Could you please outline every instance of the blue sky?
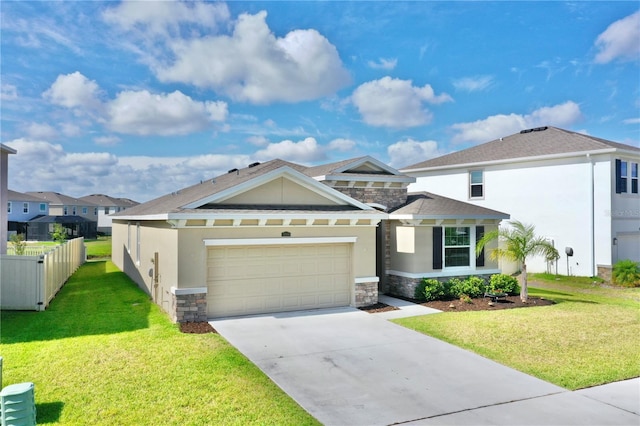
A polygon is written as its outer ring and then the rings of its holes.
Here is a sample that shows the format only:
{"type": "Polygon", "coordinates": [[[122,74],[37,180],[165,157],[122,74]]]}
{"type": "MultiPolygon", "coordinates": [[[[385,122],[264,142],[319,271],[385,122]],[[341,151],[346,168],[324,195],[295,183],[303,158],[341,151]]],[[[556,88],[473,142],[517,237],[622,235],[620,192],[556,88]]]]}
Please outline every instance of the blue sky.
{"type": "Polygon", "coordinates": [[[9,188],[19,191],[58,191],[75,197],[99,193],[145,201],[247,164],[278,158],[310,165],[369,155],[398,168],[534,127],[552,125],[631,145],[640,146],[640,8],[637,2],[340,2],[97,2],[1,2],[1,142],[19,150],[9,161],[9,188]]]}

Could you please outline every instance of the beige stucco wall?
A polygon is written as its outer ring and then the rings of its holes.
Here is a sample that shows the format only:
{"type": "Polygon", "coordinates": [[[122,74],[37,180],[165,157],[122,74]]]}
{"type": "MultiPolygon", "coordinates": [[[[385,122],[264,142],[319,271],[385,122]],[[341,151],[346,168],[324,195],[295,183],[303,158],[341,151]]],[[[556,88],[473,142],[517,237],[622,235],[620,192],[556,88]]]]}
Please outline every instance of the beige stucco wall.
{"type": "Polygon", "coordinates": [[[297,183],[293,182],[287,178],[281,177],[262,185],[257,188],[245,192],[222,202],[219,204],[241,204],[248,205],[259,204],[310,205],[324,205],[333,204],[325,197],[313,192],[297,183]]]}
{"type": "MultiPolygon", "coordinates": [[[[439,270],[434,270],[432,261],[433,253],[433,226],[404,226],[398,221],[391,221],[391,239],[390,250],[391,254],[390,269],[396,271],[401,271],[406,273],[415,274],[441,271],[439,270]],[[413,236],[413,244],[407,243],[406,239],[413,236]]],[[[479,272],[483,270],[498,269],[498,262],[490,260],[488,254],[492,248],[498,247],[495,242],[485,248],[485,266],[476,268],[473,261],[471,267],[479,272]]],[[[485,228],[485,233],[497,228],[497,223],[482,223],[485,228]]],[[[444,223],[440,226],[455,226],[455,222],[450,223],[444,223]]],[[[471,224],[464,224],[460,226],[476,226],[471,224]]]]}
{"type": "Polygon", "coordinates": [[[132,221],[129,229],[126,221],[114,220],[112,242],[113,249],[112,258],[113,262],[168,311],[171,298],[171,287],[182,288],[191,288],[206,287],[206,268],[207,248],[204,243],[204,239],[226,239],[287,238],[288,240],[305,237],[357,237],[353,247],[353,278],[376,277],[376,245],[375,236],[376,230],[375,226],[313,227],[246,227],[172,229],[168,223],[161,221],[140,222],[140,261],[137,263],[136,222],[132,221]],[[156,251],[159,256],[159,288],[154,292],[153,285],[153,277],[148,273],[154,266],[152,260],[156,251]],[[290,232],[292,237],[282,237],[281,232],[290,232]],[[129,248],[127,238],[127,228],[131,234],[129,248]]]}

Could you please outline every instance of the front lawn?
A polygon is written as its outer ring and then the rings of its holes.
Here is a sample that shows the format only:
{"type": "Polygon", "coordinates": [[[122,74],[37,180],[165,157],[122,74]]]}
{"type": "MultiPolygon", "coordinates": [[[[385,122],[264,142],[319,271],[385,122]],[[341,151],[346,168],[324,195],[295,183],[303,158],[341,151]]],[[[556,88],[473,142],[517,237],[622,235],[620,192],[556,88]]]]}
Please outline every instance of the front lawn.
{"type": "Polygon", "coordinates": [[[611,288],[589,279],[568,280],[545,277],[534,278],[529,294],[554,300],[558,304],[551,306],[492,311],[442,313],[395,320],[399,324],[470,350],[501,363],[566,388],[572,390],[640,376],[640,289],[611,288]]]}
{"type": "Polygon", "coordinates": [[[182,334],[147,296],[109,261],[88,262],[78,270],[44,312],[24,312],[2,311],[0,319],[0,354],[3,358],[3,386],[26,381],[34,382],[38,424],[147,425],[260,424],[294,425],[317,424],[316,420],[291,399],[240,353],[217,334],[182,334]]]}

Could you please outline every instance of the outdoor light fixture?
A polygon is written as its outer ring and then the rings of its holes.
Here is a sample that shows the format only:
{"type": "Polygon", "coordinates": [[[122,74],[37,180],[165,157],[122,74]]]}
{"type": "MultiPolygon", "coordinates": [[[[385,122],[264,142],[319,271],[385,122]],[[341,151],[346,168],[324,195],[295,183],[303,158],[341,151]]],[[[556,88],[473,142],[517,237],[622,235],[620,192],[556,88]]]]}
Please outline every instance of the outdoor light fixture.
{"type": "Polygon", "coordinates": [[[616,246],[618,241],[616,237],[614,237],[613,240],[613,245],[616,246]]]}
{"type": "Polygon", "coordinates": [[[291,233],[287,231],[285,231],[281,233],[281,236],[284,237],[291,237],[291,233]]]}

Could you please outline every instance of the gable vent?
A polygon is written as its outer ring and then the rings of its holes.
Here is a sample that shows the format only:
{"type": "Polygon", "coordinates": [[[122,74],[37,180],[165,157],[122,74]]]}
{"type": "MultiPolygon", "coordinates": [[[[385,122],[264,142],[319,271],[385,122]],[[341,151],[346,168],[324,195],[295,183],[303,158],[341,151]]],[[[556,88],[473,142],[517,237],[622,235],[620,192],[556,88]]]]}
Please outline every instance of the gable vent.
{"type": "Polygon", "coordinates": [[[548,129],[548,126],[544,126],[543,127],[539,127],[528,129],[522,130],[521,129],[520,134],[543,131],[548,129]]]}
{"type": "Polygon", "coordinates": [[[261,162],[256,162],[249,164],[249,166],[247,167],[251,168],[255,167],[261,164],[259,163],[261,162]]]}
{"type": "Polygon", "coordinates": [[[228,173],[238,172],[239,170],[236,168],[228,170],[228,173]]]}

